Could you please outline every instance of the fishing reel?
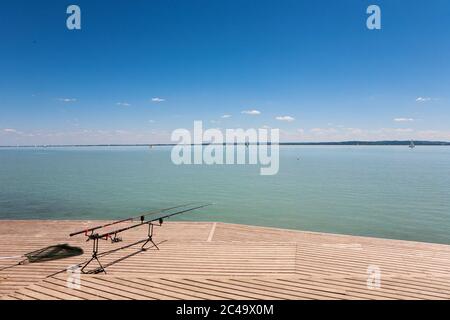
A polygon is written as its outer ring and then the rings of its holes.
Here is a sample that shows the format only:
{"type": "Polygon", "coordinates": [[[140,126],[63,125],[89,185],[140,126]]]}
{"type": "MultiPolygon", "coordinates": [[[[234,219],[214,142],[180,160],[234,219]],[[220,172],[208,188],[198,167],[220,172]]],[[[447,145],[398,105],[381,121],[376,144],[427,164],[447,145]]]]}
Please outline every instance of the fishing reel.
{"type": "Polygon", "coordinates": [[[111,243],[116,243],[121,242],[123,241],[121,237],[118,237],[115,233],[114,237],[109,238],[111,239],[111,243]]]}
{"type": "MultiPolygon", "coordinates": [[[[144,216],[140,216],[140,222],[143,223],[144,223],[145,219],[145,218],[144,216]]],[[[158,221],[159,225],[162,225],[163,223],[163,218],[159,218],[158,221]]]]}

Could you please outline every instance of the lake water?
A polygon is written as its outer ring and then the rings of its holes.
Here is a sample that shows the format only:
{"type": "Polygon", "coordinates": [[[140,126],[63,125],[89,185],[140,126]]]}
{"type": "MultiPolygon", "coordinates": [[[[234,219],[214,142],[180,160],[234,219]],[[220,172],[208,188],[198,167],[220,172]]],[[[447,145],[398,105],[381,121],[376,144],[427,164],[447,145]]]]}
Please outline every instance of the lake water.
{"type": "Polygon", "coordinates": [[[412,150],[406,147],[382,146],[282,146],[280,152],[280,170],[276,176],[261,176],[257,165],[175,165],[171,163],[169,147],[146,148],[142,147],[80,148],[0,148],[0,219],[111,219],[139,214],[140,212],[195,201],[215,202],[213,206],[172,219],[175,220],[219,221],[305,230],[444,243],[450,243],[450,147],[417,147],[412,150]]]}

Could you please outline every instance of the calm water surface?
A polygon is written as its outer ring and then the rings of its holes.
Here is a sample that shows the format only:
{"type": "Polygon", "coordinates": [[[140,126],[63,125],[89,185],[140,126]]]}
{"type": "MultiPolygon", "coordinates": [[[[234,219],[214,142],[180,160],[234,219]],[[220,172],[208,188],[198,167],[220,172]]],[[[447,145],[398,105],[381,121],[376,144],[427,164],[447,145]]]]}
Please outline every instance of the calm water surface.
{"type": "Polygon", "coordinates": [[[314,146],[280,147],[280,172],[274,176],[259,176],[259,167],[254,165],[174,166],[170,159],[170,148],[62,148],[0,149],[0,219],[107,219],[130,216],[148,210],[194,201],[215,202],[214,206],[176,218],[186,220],[209,220],[317,231],[445,243],[450,243],[450,147],[417,147],[412,150],[403,146],[370,147],[314,146]]]}

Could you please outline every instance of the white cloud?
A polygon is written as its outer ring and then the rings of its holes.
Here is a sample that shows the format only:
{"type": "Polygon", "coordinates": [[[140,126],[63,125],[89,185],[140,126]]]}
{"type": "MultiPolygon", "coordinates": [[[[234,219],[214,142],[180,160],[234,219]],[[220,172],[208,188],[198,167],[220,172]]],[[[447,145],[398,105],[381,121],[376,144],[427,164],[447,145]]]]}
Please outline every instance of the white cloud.
{"type": "Polygon", "coordinates": [[[78,100],[75,98],[58,98],[58,101],[65,102],[74,102],[78,100]]]}
{"type": "Polygon", "coordinates": [[[16,129],[6,130],[0,128],[0,135],[1,141],[0,145],[41,145],[78,144],[111,144],[122,143],[126,144],[143,143],[170,143],[171,132],[163,130],[148,129],[146,130],[129,130],[126,128],[105,130],[95,129],[80,129],[63,131],[45,130],[36,130],[28,132],[22,132],[16,129]],[[10,131],[15,130],[15,132],[10,131]]]}
{"type": "Polygon", "coordinates": [[[359,135],[364,134],[364,130],[359,128],[345,128],[344,126],[343,130],[346,130],[347,133],[353,135],[359,135]]]}
{"type": "Polygon", "coordinates": [[[281,141],[305,141],[314,142],[337,141],[341,141],[362,140],[366,141],[385,140],[399,140],[422,139],[427,140],[428,137],[431,140],[445,140],[449,136],[449,132],[418,132],[410,128],[390,128],[368,129],[349,127],[337,128],[339,127],[315,127],[317,128],[305,129],[301,128],[294,131],[284,132],[280,131],[280,135],[281,141]]]}
{"type": "Polygon", "coordinates": [[[164,102],[165,100],[165,99],[157,97],[155,97],[150,100],[153,102],[157,102],[155,103],[164,102]]]}
{"type": "Polygon", "coordinates": [[[333,134],[338,132],[338,130],[334,128],[313,128],[309,131],[313,134],[316,135],[324,135],[333,134]]]}
{"type": "MultiPolygon", "coordinates": [[[[28,132],[22,132],[17,129],[11,128],[0,128],[1,145],[32,144],[92,144],[125,143],[162,143],[171,142],[170,139],[171,132],[164,130],[158,130],[150,127],[144,130],[130,130],[123,128],[116,130],[82,129],[62,131],[35,130],[28,132]]],[[[280,137],[281,141],[317,142],[332,141],[339,141],[362,140],[368,141],[383,140],[433,140],[450,141],[450,131],[442,131],[431,128],[427,130],[414,130],[410,128],[383,128],[371,129],[346,127],[342,128],[324,126],[310,129],[308,128],[294,128],[290,131],[280,130],[280,137]]]]}
{"type": "Polygon", "coordinates": [[[127,107],[132,105],[126,102],[117,102],[116,105],[120,106],[124,106],[127,107]]]}
{"type": "Polygon", "coordinates": [[[1,130],[0,133],[3,133],[7,135],[10,135],[18,137],[19,136],[28,136],[27,134],[21,131],[17,130],[13,128],[5,128],[1,130]]]}
{"type": "Polygon", "coordinates": [[[430,101],[433,99],[429,97],[419,97],[414,101],[419,102],[425,102],[430,101]]]}
{"type": "Polygon", "coordinates": [[[231,115],[227,114],[225,114],[220,117],[225,119],[226,118],[231,118],[231,115]]]}
{"type": "MultiPolygon", "coordinates": [[[[414,131],[413,129],[409,128],[396,128],[391,130],[394,132],[399,133],[410,133],[414,131]]],[[[385,129],[384,130],[388,131],[391,129],[385,129]]]]}
{"type": "Polygon", "coordinates": [[[296,119],[290,116],[278,116],[274,119],[281,121],[291,122],[295,120],[296,119]]]}
{"type": "Polygon", "coordinates": [[[412,122],[415,120],[412,118],[395,118],[394,121],[397,122],[412,122]]]}
{"type": "Polygon", "coordinates": [[[149,123],[155,123],[155,120],[149,119],[151,120],[148,120],[149,123]]]}
{"type": "Polygon", "coordinates": [[[445,132],[434,130],[422,130],[417,132],[416,137],[415,139],[432,140],[445,140],[450,141],[450,132],[445,132]]]}
{"type": "Polygon", "coordinates": [[[245,110],[241,112],[242,114],[253,115],[260,115],[261,113],[260,111],[256,110],[245,110]]]}
{"type": "Polygon", "coordinates": [[[130,134],[130,132],[126,130],[121,130],[121,129],[119,130],[114,130],[114,133],[120,135],[125,135],[130,134]]]}

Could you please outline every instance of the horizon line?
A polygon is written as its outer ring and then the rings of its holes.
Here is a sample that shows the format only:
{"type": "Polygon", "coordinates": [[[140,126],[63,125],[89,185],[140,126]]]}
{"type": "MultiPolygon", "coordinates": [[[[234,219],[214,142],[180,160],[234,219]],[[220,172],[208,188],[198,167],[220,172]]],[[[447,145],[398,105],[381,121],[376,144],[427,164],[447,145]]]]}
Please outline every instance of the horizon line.
{"type": "MultiPolygon", "coordinates": [[[[415,140],[349,140],[347,141],[337,141],[307,142],[283,142],[273,143],[269,142],[261,144],[280,145],[370,145],[389,145],[393,146],[400,145],[408,145],[412,142],[417,145],[427,146],[450,146],[450,141],[415,140]]],[[[124,144],[116,143],[110,144],[38,144],[16,145],[0,145],[0,148],[23,148],[46,147],[121,147],[134,147],[140,146],[144,147],[163,146],[175,146],[180,144],[174,143],[128,143],[124,144]]],[[[236,142],[234,143],[220,143],[182,144],[187,146],[189,145],[193,146],[198,145],[246,145],[246,142],[236,142]]],[[[248,145],[258,145],[260,142],[249,142],[248,145]]]]}

